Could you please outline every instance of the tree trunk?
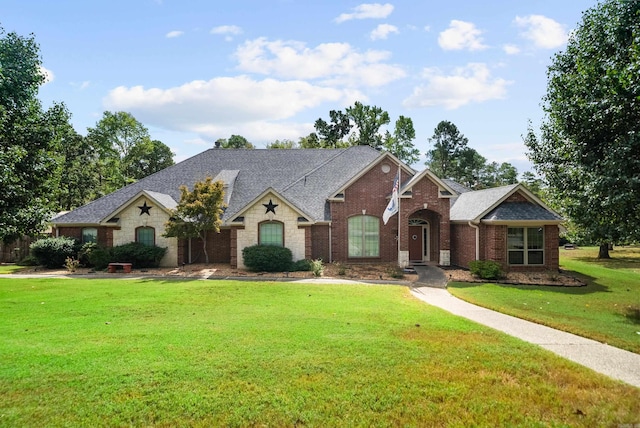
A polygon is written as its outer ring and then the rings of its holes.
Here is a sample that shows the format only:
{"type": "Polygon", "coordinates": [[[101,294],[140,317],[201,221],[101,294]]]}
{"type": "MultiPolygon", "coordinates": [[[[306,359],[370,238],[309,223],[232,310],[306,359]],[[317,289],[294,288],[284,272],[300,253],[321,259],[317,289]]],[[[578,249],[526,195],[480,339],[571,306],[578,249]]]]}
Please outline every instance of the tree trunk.
{"type": "Polygon", "coordinates": [[[204,230],[202,238],[203,244],[203,250],[205,257],[205,264],[208,265],[209,263],[209,258],[207,250],[206,242],[207,238],[207,232],[205,231],[204,230]]]}
{"type": "Polygon", "coordinates": [[[607,243],[603,244],[602,243],[599,247],[598,259],[609,259],[611,258],[609,254],[609,244],[607,243]]]}

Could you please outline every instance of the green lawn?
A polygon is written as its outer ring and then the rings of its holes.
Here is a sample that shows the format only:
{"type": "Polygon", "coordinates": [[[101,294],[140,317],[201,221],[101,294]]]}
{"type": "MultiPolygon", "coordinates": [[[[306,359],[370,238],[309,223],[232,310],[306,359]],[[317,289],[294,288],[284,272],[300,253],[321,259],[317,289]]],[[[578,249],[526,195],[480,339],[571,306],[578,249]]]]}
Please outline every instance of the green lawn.
{"type": "Polygon", "coordinates": [[[560,255],[561,268],[580,278],[588,284],[584,287],[517,286],[510,285],[454,283],[449,284],[449,291],[454,295],[470,302],[505,313],[587,337],[640,354],[640,248],[617,248],[611,252],[612,260],[597,260],[598,248],[582,248],[574,250],[561,250],[560,255]]]}
{"type": "Polygon", "coordinates": [[[13,264],[0,264],[0,274],[9,274],[14,273],[23,269],[24,269],[24,267],[13,264]]]}
{"type": "Polygon", "coordinates": [[[0,279],[0,426],[460,426],[613,426],[637,423],[640,412],[640,390],[614,381],[546,351],[432,307],[414,299],[405,287],[222,281],[46,279],[0,279]]]}

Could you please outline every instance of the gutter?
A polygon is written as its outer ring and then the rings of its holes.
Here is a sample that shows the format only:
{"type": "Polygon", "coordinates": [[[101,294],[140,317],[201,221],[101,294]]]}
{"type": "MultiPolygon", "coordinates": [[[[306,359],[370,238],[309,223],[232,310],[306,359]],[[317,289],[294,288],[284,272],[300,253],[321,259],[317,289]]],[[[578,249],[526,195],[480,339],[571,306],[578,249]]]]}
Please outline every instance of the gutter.
{"type": "Polygon", "coordinates": [[[472,223],[472,221],[468,221],[468,225],[473,228],[475,229],[475,260],[479,260],[480,259],[479,254],[479,228],[477,224],[472,223]]]}

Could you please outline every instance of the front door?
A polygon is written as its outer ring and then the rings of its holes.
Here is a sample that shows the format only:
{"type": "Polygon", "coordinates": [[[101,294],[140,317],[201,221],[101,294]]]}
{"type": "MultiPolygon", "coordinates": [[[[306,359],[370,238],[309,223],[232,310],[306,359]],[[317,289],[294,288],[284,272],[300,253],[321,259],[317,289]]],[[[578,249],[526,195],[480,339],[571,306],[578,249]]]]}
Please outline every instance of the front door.
{"type": "Polygon", "coordinates": [[[430,261],[430,256],[429,233],[430,231],[428,222],[422,219],[409,219],[409,261],[430,261]]]}
{"type": "Polygon", "coordinates": [[[423,225],[413,225],[409,227],[409,257],[410,261],[424,261],[424,237],[426,229],[423,225]]]}

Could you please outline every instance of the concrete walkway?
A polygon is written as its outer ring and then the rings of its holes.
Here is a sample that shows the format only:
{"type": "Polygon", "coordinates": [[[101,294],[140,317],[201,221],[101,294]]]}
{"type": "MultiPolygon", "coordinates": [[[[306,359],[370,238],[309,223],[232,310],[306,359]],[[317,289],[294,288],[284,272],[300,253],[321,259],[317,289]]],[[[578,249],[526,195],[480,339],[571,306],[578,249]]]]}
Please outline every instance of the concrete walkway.
{"type": "Polygon", "coordinates": [[[500,313],[468,303],[451,295],[446,289],[426,286],[412,287],[412,294],[419,299],[429,304],[443,309],[455,315],[463,317],[542,347],[570,360],[613,378],[640,388],[640,355],[613,347],[596,341],[500,313]]]}

